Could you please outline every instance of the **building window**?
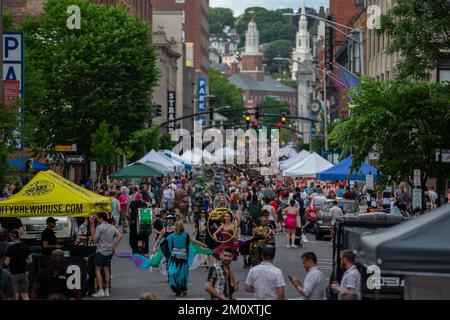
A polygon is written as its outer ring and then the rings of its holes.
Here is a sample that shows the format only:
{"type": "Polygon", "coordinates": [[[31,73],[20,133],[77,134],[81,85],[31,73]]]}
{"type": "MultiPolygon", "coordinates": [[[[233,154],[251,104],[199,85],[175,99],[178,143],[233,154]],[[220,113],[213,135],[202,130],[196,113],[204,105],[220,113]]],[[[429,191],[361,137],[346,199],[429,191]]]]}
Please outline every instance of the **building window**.
{"type": "Polygon", "coordinates": [[[450,81],[450,70],[441,69],[440,71],[439,69],[439,82],[450,81]]]}

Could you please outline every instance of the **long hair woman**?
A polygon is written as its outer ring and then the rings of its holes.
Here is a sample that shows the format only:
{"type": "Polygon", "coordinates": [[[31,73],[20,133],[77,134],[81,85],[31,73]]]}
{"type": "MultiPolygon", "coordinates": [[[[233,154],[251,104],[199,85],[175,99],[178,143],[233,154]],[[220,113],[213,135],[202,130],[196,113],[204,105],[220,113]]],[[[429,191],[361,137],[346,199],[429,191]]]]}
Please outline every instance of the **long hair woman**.
{"type": "Polygon", "coordinates": [[[186,295],[187,294],[189,278],[189,266],[188,264],[189,254],[190,236],[185,231],[184,226],[182,221],[176,221],[174,228],[174,232],[167,239],[170,256],[168,264],[168,273],[169,283],[176,296],[186,295]]]}
{"type": "Polygon", "coordinates": [[[213,236],[214,240],[218,242],[218,234],[221,238],[221,243],[214,251],[213,255],[215,259],[220,260],[220,255],[224,247],[231,247],[234,251],[233,260],[236,261],[238,257],[238,228],[240,224],[240,219],[236,216],[237,220],[234,224],[233,218],[231,214],[227,212],[224,215],[224,223],[214,232],[213,236]]]}

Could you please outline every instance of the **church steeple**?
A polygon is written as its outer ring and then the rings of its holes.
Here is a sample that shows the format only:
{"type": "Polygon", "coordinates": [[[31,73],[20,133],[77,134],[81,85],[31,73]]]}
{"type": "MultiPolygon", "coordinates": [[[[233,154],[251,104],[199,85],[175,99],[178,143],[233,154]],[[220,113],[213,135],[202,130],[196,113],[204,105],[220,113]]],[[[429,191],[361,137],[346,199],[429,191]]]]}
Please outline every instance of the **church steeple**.
{"type": "Polygon", "coordinates": [[[258,31],[256,23],[252,17],[248,25],[248,29],[246,33],[246,47],[245,52],[249,54],[253,53],[254,54],[258,54],[259,52],[259,31],[258,31]]]}
{"type": "MultiPolygon", "coordinates": [[[[306,15],[306,11],[305,0],[302,1],[301,15],[299,21],[298,31],[296,35],[296,47],[293,53],[293,59],[303,62],[312,60],[311,50],[310,43],[310,34],[308,30],[308,20],[306,15]]],[[[297,72],[299,68],[298,64],[294,62],[293,66],[292,75],[292,79],[295,80],[297,79],[297,72]]]]}
{"type": "Polygon", "coordinates": [[[259,32],[255,21],[252,17],[248,25],[248,29],[246,33],[246,40],[245,53],[242,54],[242,68],[241,72],[247,74],[252,77],[256,80],[261,81],[264,79],[264,73],[262,61],[262,54],[259,49],[259,32]]]}

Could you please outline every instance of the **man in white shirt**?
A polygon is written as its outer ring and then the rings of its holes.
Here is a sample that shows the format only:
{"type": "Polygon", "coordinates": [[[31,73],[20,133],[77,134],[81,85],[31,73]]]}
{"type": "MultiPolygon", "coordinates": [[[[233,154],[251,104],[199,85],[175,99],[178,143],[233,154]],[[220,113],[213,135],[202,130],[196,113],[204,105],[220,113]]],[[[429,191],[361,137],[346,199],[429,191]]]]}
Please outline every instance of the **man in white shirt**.
{"type": "Polygon", "coordinates": [[[336,218],[340,217],[344,215],[342,210],[338,205],[337,199],[333,201],[333,206],[330,210],[331,218],[331,223],[330,221],[331,227],[331,239],[332,243],[334,239],[334,227],[336,223],[336,218]]]}
{"type": "Polygon", "coordinates": [[[245,282],[245,291],[247,292],[254,293],[255,298],[258,300],[285,300],[285,282],[283,274],[281,270],[273,265],[273,261],[275,256],[275,247],[271,245],[267,245],[262,251],[263,262],[261,264],[250,269],[249,273],[245,282]]]}

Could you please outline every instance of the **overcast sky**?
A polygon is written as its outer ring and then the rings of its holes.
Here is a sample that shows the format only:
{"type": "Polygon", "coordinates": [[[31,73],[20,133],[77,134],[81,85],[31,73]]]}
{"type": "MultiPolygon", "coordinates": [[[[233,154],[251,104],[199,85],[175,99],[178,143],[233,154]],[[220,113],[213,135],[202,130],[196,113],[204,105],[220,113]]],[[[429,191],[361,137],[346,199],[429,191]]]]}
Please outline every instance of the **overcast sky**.
{"type": "MultiPolygon", "coordinates": [[[[234,15],[237,16],[243,13],[246,8],[251,7],[263,7],[272,10],[280,8],[293,8],[297,9],[301,6],[302,0],[210,0],[210,7],[223,7],[232,9],[234,11],[234,15]]],[[[317,9],[321,6],[328,7],[329,3],[329,0],[306,0],[306,7],[313,7],[317,9]]]]}

